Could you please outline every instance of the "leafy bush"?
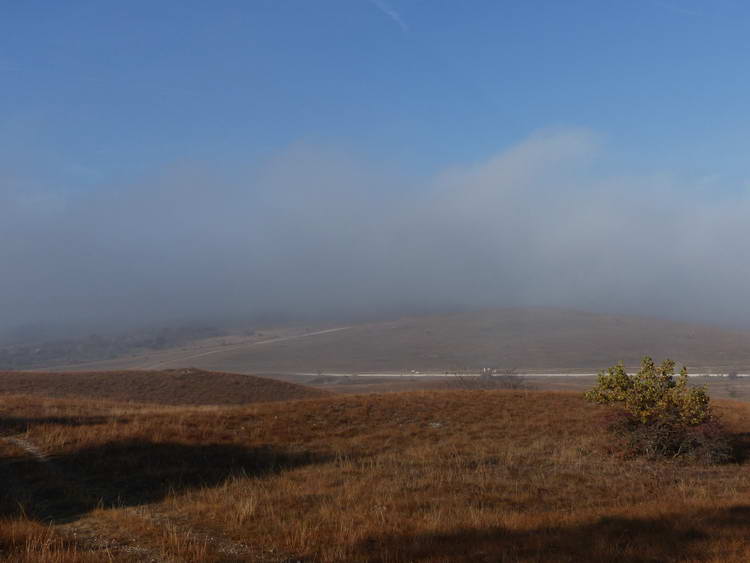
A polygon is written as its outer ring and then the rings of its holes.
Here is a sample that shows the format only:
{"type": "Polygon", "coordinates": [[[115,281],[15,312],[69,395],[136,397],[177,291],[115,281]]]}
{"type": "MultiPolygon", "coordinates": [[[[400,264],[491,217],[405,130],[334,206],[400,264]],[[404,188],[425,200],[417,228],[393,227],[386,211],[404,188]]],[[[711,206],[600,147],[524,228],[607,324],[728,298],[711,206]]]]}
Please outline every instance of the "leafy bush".
{"type": "Polygon", "coordinates": [[[651,358],[645,357],[642,362],[640,370],[634,375],[628,375],[621,363],[599,374],[596,386],[585,394],[586,399],[600,404],[621,405],[624,411],[609,428],[625,441],[627,453],[656,457],[660,456],[681,457],[712,463],[729,462],[733,458],[731,438],[711,412],[709,397],[704,387],[689,387],[687,368],[681,368],[679,376],[675,377],[675,363],[668,359],[657,366],[651,358]]]}
{"type": "Polygon", "coordinates": [[[674,361],[666,360],[658,367],[650,357],[645,357],[642,362],[640,371],[632,376],[627,374],[622,364],[618,364],[599,374],[596,386],[585,394],[587,399],[598,403],[611,405],[621,403],[629,414],[645,425],[664,418],[674,418],[687,425],[696,425],[708,421],[711,416],[708,395],[704,387],[688,387],[688,371],[684,366],[675,380],[674,361]]]}

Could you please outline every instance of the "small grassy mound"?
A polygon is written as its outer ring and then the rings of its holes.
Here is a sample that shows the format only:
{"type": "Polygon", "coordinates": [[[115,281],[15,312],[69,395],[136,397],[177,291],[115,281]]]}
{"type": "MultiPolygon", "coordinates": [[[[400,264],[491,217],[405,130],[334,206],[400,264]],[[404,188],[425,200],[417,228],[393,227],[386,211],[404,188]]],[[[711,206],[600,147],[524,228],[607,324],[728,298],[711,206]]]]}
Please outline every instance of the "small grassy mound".
{"type": "Polygon", "coordinates": [[[158,371],[72,372],[68,373],[0,372],[0,393],[29,394],[51,397],[73,397],[174,405],[237,405],[262,402],[316,398],[330,396],[329,392],[292,383],[254,376],[189,369],[158,371]]]}

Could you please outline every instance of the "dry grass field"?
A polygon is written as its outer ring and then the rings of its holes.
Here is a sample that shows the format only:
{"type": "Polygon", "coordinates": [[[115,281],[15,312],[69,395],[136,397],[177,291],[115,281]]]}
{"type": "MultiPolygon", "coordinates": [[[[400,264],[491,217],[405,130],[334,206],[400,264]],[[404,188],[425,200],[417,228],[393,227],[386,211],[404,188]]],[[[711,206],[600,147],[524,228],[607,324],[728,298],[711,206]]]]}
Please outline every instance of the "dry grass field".
{"type": "MultiPolygon", "coordinates": [[[[266,377],[298,384],[340,394],[386,393],[412,391],[459,390],[487,390],[517,387],[532,390],[561,391],[574,391],[582,393],[594,386],[597,379],[595,375],[571,376],[551,376],[517,374],[511,378],[516,381],[509,381],[503,377],[487,379],[469,375],[459,377],[447,376],[414,376],[410,375],[385,377],[373,375],[361,376],[307,376],[284,374],[266,374],[266,377]]],[[[744,401],[750,401],[750,377],[739,377],[735,378],[708,376],[690,377],[691,384],[695,385],[706,386],[711,397],[744,401]]]]}
{"type": "Polygon", "coordinates": [[[256,376],[205,371],[188,368],[158,371],[75,372],[59,373],[23,372],[0,372],[0,394],[29,394],[58,398],[67,397],[90,398],[168,405],[245,404],[251,403],[323,397],[329,395],[326,391],[282,381],[256,376]]]}
{"type": "MultiPolygon", "coordinates": [[[[107,401],[8,395],[2,397],[0,480],[3,484],[0,521],[0,551],[4,560],[70,563],[76,561],[674,561],[750,561],[750,471],[745,463],[711,467],[621,458],[603,428],[608,409],[587,403],[574,392],[448,390],[347,396],[236,406],[153,406],[107,401]]],[[[720,400],[716,407],[745,453],[750,446],[750,404],[720,400]]]]}

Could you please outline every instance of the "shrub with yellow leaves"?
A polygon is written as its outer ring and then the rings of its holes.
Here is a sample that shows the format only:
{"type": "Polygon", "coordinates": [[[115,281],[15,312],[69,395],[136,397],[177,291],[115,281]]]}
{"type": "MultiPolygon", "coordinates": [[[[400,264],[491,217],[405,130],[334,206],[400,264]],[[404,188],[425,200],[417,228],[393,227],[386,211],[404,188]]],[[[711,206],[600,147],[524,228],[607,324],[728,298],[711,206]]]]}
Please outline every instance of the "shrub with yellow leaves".
{"type": "Polygon", "coordinates": [[[585,394],[587,399],[602,404],[616,404],[621,403],[629,414],[645,424],[653,422],[660,418],[676,416],[680,421],[688,425],[698,425],[710,419],[711,415],[709,397],[704,387],[689,387],[688,382],[688,375],[686,367],[681,368],[679,376],[675,378],[675,363],[668,359],[657,366],[650,357],[644,357],[640,369],[635,375],[628,375],[623,365],[619,364],[598,375],[597,385],[585,394]]]}

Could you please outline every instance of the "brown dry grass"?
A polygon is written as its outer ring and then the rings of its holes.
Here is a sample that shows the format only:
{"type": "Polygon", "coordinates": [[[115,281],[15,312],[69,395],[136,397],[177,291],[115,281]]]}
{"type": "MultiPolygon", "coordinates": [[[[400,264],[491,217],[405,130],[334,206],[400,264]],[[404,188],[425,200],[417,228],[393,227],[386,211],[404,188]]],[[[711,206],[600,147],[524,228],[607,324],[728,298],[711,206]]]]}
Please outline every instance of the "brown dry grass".
{"type": "MultiPolygon", "coordinates": [[[[449,377],[443,376],[332,376],[303,376],[270,374],[271,377],[339,394],[355,394],[415,391],[503,389],[508,387],[508,382],[501,379],[484,381],[476,376],[449,377]]],[[[529,389],[552,391],[573,391],[582,393],[596,385],[597,376],[529,376],[518,374],[516,384],[529,389]]],[[[725,377],[690,377],[690,385],[706,386],[711,397],[744,401],[750,401],[750,377],[729,378],[725,377]]]]}
{"type": "Polygon", "coordinates": [[[281,401],[328,396],[329,392],[288,382],[247,375],[203,371],[195,369],[176,369],[157,371],[74,372],[62,373],[20,372],[0,372],[0,393],[13,394],[30,394],[48,397],[77,397],[169,405],[230,404],[238,405],[258,402],[281,401]]]}
{"type": "MultiPolygon", "coordinates": [[[[750,473],[744,464],[709,467],[623,459],[613,454],[601,423],[606,411],[572,393],[521,391],[437,391],[332,398],[236,407],[153,407],[100,402],[5,397],[0,428],[29,440],[51,458],[45,465],[5,443],[0,478],[17,483],[4,497],[0,542],[5,557],[28,561],[144,560],[187,561],[283,561],[292,558],[314,561],[748,561],[750,555],[750,473]],[[46,543],[49,552],[29,552],[26,546],[46,543]]],[[[741,441],[750,435],[750,404],[719,402],[718,411],[741,441]]]]}

